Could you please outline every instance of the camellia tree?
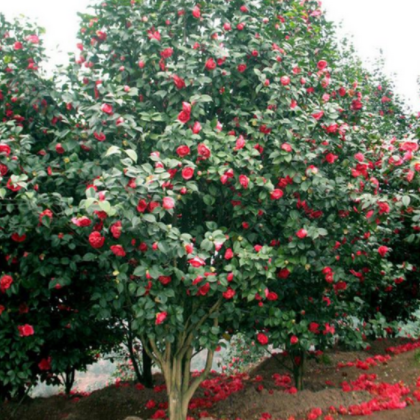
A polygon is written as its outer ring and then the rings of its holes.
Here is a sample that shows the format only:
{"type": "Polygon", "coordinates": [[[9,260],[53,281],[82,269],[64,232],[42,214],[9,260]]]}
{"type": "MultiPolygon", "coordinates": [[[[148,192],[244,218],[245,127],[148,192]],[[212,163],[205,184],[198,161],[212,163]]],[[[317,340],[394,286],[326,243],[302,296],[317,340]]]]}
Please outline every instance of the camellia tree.
{"type": "MultiPolygon", "coordinates": [[[[43,215],[40,230],[66,232],[65,261],[54,259],[55,270],[64,277],[64,265],[77,273],[80,267],[98,291],[91,294],[98,317],[107,320],[128,310],[132,334],[140,338],[145,351],[161,369],[167,385],[170,420],[185,420],[192,396],[211,369],[213,356],[224,336],[240,331],[253,335],[261,345],[283,346],[290,353],[297,386],[301,388],[304,360],[314,343],[318,349],[334,343],[337,334],[344,344],[362,342],[363,332],[354,329],[350,319],[364,316],[366,289],[377,286],[379,269],[385,272],[383,283],[402,275],[404,267],[389,260],[390,250],[375,233],[388,212],[375,193],[377,182],[369,177],[376,164],[371,150],[376,142],[380,147],[383,133],[375,131],[376,111],[368,106],[371,89],[343,63],[330,37],[332,30],[316,1],[263,1],[254,3],[238,1],[134,1],[110,0],[97,5],[93,15],[82,15],[80,51],[58,98],[55,123],[41,148],[46,156],[36,169],[30,166],[31,180],[12,178],[12,184],[21,182],[17,197],[22,208],[8,228],[26,235],[25,200],[36,184],[38,191],[29,197],[43,215]],[[201,374],[191,374],[191,361],[196,350],[207,349],[206,367],[201,374]],[[360,281],[359,266],[367,280],[360,281]],[[43,212],[48,209],[54,212],[52,218],[43,212]]],[[[7,286],[7,297],[15,292],[7,286]]]]}
{"type": "Polygon", "coordinates": [[[108,351],[119,342],[120,333],[111,322],[98,321],[91,309],[91,298],[96,293],[104,293],[103,282],[98,281],[105,275],[97,268],[91,269],[83,238],[77,238],[63,209],[58,191],[63,189],[64,175],[59,166],[49,166],[49,145],[53,142],[55,129],[64,125],[60,111],[70,111],[64,104],[62,110],[57,103],[59,95],[53,82],[46,79],[39,67],[45,56],[39,28],[27,21],[9,23],[0,15],[0,58],[2,69],[0,76],[0,230],[0,397],[4,399],[23,395],[40,380],[53,384],[63,383],[68,394],[73,384],[75,370],[82,370],[97,359],[98,352],[108,351]]]}
{"type": "MultiPolygon", "coordinates": [[[[318,1],[207,2],[173,1],[128,2],[110,0],[95,7],[95,14],[82,16],[80,53],[70,71],[66,101],[78,110],[69,119],[68,131],[57,135],[60,139],[60,159],[67,159],[66,172],[79,179],[79,187],[85,189],[85,198],[65,209],[80,236],[84,236],[92,250],[92,262],[111,274],[115,292],[96,296],[98,314],[107,319],[114,310],[129,308],[133,317],[132,330],[164,375],[169,399],[170,420],[186,419],[190,399],[211,368],[214,352],[225,332],[251,331],[261,344],[285,345],[292,358],[297,383],[301,381],[303,359],[314,342],[321,347],[332,343],[337,332],[344,343],[362,340],[362,331],[356,331],[348,318],[360,316],[365,285],[352,271],[365,263],[370,269],[378,264],[387,272],[387,280],[404,270],[387,259],[388,249],[375,234],[377,223],[365,214],[369,205],[384,218],[381,205],[373,198],[368,203],[362,194],[375,191],[376,185],[368,176],[375,163],[370,157],[372,142],[366,141],[374,122],[365,84],[342,71],[345,67],[329,38],[332,26],[324,19],[318,1]],[[195,350],[208,349],[206,366],[202,374],[191,378],[191,360],[195,350]]],[[[372,270],[369,286],[378,281],[372,270]]]]}

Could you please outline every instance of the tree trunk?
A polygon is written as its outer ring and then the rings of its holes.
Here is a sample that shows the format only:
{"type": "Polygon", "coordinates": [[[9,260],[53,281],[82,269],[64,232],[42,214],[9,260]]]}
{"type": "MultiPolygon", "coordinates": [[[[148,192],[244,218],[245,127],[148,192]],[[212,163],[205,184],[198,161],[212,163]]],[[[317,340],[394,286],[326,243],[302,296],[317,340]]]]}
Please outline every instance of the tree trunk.
{"type": "Polygon", "coordinates": [[[153,386],[152,365],[152,360],[148,354],[147,353],[144,347],[142,349],[143,373],[143,386],[144,384],[146,388],[152,388],[153,386]]]}
{"type": "Polygon", "coordinates": [[[302,353],[298,355],[300,356],[292,356],[293,370],[293,375],[296,389],[300,391],[302,391],[304,387],[303,383],[304,371],[305,359],[305,355],[306,354],[302,353]]]}
{"type": "Polygon", "coordinates": [[[187,402],[179,390],[173,390],[169,396],[169,420],[186,420],[188,412],[188,407],[189,401],[187,402]]]}
{"type": "Polygon", "coordinates": [[[136,379],[137,382],[142,383],[143,381],[143,377],[140,371],[138,363],[137,358],[134,352],[132,339],[131,338],[129,334],[128,341],[128,348],[131,362],[135,373],[136,379]]]}
{"type": "Polygon", "coordinates": [[[152,364],[152,360],[145,350],[143,343],[142,346],[142,362],[143,368],[141,372],[137,357],[134,350],[134,339],[131,327],[131,321],[128,322],[127,344],[128,349],[130,357],[135,374],[137,382],[142,383],[145,387],[149,388],[153,388],[152,364]]]}
{"type": "Polygon", "coordinates": [[[65,376],[65,384],[64,382],[65,388],[65,392],[66,396],[69,396],[74,383],[75,377],[75,369],[70,369],[66,371],[65,376]]]}
{"type": "Polygon", "coordinates": [[[206,366],[202,374],[190,381],[191,376],[190,371],[193,352],[193,347],[184,348],[180,355],[176,355],[178,352],[161,362],[161,368],[165,378],[165,382],[167,386],[167,390],[169,403],[169,420],[187,420],[189,403],[198,387],[207,376],[210,371],[212,365],[214,352],[209,350],[207,357],[206,366]]]}
{"type": "MultiPolygon", "coordinates": [[[[193,346],[194,336],[199,329],[210,316],[218,310],[224,299],[220,298],[199,322],[186,328],[186,331],[180,332],[173,342],[168,341],[157,343],[154,337],[141,337],[143,347],[150,357],[160,368],[164,376],[169,402],[169,420],[187,420],[189,402],[200,385],[206,378],[212,367],[214,355],[214,350],[208,350],[205,368],[201,374],[191,379],[191,361],[193,357],[194,346],[193,346]]],[[[214,327],[218,327],[218,319],[216,316],[213,320],[214,327]]]]}

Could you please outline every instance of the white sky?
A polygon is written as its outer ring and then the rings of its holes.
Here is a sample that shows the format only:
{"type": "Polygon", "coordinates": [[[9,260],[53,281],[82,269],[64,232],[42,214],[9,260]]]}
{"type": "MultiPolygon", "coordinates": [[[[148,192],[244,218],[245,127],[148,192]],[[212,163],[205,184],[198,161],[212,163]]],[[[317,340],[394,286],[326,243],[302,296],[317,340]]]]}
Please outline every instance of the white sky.
{"type": "MultiPolygon", "coordinates": [[[[323,5],[327,12],[329,19],[338,22],[343,21],[343,28],[342,33],[353,35],[356,49],[361,57],[365,60],[377,56],[381,47],[386,60],[386,71],[389,76],[395,73],[397,92],[405,96],[416,112],[420,110],[420,97],[417,79],[420,75],[420,0],[399,0],[396,4],[395,0],[323,0],[323,5]]],[[[55,63],[64,63],[66,59],[66,53],[75,50],[78,21],[77,12],[86,10],[90,0],[0,0],[0,10],[9,18],[23,14],[34,19],[47,30],[46,37],[47,46],[50,51],[50,55],[55,63]],[[57,45],[62,53],[57,52],[57,45]]]]}

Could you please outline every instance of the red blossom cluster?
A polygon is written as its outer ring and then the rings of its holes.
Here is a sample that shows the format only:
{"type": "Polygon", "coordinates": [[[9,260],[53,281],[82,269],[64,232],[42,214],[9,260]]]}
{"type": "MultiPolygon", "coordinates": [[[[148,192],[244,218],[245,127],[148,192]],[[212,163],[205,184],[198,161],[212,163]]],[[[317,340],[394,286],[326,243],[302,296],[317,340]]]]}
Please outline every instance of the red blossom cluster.
{"type": "Polygon", "coordinates": [[[382,356],[384,355],[376,355],[363,360],[358,360],[354,362],[350,362],[344,363],[341,362],[337,364],[337,368],[340,369],[347,367],[355,367],[362,370],[368,370],[372,367],[378,366],[378,363],[382,364],[386,364],[391,358],[392,357],[388,355],[382,356]]]}
{"type": "Polygon", "coordinates": [[[190,409],[203,408],[211,408],[214,403],[225,400],[231,395],[244,389],[244,379],[249,375],[245,374],[238,374],[232,376],[220,375],[204,381],[200,386],[204,390],[204,397],[192,399],[189,406],[190,409]]]}
{"type": "Polygon", "coordinates": [[[274,381],[275,386],[279,387],[284,388],[285,392],[290,394],[294,394],[298,392],[298,391],[293,385],[291,377],[289,374],[281,375],[277,373],[273,374],[272,378],[274,381]]]}
{"type": "Polygon", "coordinates": [[[356,381],[346,382],[342,383],[343,392],[366,391],[375,396],[375,398],[363,404],[350,406],[348,410],[349,414],[354,415],[369,415],[377,411],[401,409],[406,407],[407,403],[403,397],[407,396],[411,392],[409,388],[402,383],[390,384],[383,382],[376,383],[377,375],[373,374],[362,374],[356,381]]]}
{"type": "Polygon", "coordinates": [[[396,355],[404,353],[415,350],[419,348],[420,348],[420,340],[417,340],[410,343],[404,344],[397,346],[390,347],[386,349],[386,352],[391,354],[396,355]]]}

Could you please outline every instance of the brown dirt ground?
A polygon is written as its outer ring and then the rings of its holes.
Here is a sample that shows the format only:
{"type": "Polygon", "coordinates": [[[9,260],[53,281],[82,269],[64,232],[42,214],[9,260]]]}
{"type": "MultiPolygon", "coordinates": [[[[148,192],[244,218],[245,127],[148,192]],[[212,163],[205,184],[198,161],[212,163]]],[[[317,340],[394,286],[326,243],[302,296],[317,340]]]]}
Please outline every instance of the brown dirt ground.
{"type": "MultiPolygon", "coordinates": [[[[415,359],[415,351],[395,356],[386,364],[373,367],[366,371],[351,367],[337,370],[336,366],[338,362],[354,361],[359,358],[363,360],[374,354],[384,354],[384,349],[396,342],[375,342],[369,352],[348,352],[338,351],[328,354],[329,363],[320,364],[313,361],[308,361],[305,378],[305,391],[290,395],[275,387],[272,377],[274,373],[285,374],[285,369],[273,358],[268,359],[249,372],[250,379],[245,381],[245,388],[241,391],[233,394],[225,400],[217,403],[208,411],[217,419],[231,419],[256,420],[265,412],[271,414],[273,419],[286,419],[293,414],[296,420],[305,418],[310,409],[316,407],[326,410],[331,406],[348,406],[370,400],[372,396],[364,392],[342,392],[340,385],[343,380],[349,381],[357,379],[363,373],[378,374],[378,380],[390,383],[402,382],[414,390],[416,381],[420,376],[420,364],[415,359]],[[259,374],[264,379],[259,383],[253,379],[259,374]],[[261,384],[265,387],[261,392],[256,389],[261,384]],[[274,390],[271,395],[268,390],[274,390]]],[[[166,400],[165,392],[156,393],[152,390],[137,390],[134,386],[120,387],[111,386],[94,392],[88,397],[68,399],[60,396],[30,400],[18,407],[13,404],[0,404],[0,420],[123,420],[129,416],[138,416],[144,419],[150,418],[157,408],[149,410],[145,408],[146,402],[151,399],[163,404],[166,400]]],[[[371,420],[420,420],[420,402],[401,410],[376,413],[368,417],[371,420]]],[[[364,417],[350,417],[342,416],[340,420],[349,419],[360,420],[364,417]]],[[[198,412],[191,412],[193,418],[199,418],[198,412]]],[[[156,382],[161,383],[162,379],[157,374],[156,382]]]]}

